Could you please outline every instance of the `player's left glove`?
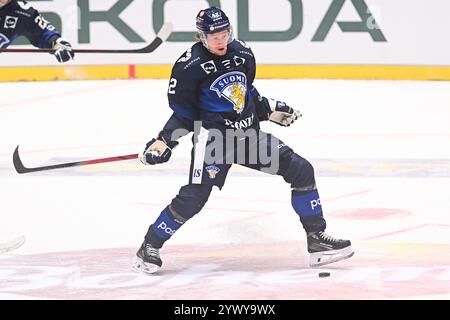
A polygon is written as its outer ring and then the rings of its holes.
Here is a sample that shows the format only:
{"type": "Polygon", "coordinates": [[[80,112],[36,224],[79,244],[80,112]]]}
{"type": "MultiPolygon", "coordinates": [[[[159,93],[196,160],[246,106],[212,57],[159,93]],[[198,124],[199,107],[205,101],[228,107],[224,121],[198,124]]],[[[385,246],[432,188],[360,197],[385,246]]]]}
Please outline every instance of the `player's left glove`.
{"type": "Polygon", "coordinates": [[[74,53],[71,45],[68,41],[61,37],[54,41],[52,49],[54,50],[53,55],[57,58],[58,62],[62,63],[74,58],[74,53]]]}
{"type": "Polygon", "coordinates": [[[267,99],[270,107],[271,112],[269,116],[269,120],[282,126],[288,127],[289,126],[302,115],[299,111],[292,108],[287,105],[283,102],[271,99],[267,99]]]}

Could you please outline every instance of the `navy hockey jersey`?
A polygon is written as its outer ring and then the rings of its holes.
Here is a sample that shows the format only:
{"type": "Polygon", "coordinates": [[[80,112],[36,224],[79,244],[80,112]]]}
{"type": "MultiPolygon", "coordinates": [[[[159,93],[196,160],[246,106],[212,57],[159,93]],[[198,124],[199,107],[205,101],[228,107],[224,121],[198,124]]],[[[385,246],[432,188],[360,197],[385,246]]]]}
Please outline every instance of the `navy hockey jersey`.
{"type": "Polygon", "coordinates": [[[222,128],[245,129],[252,127],[258,127],[258,112],[254,102],[259,94],[253,85],[256,70],[255,59],[250,47],[240,40],[233,40],[228,46],[226,55],[218,56],[211,53],[198,41],[178,59],[173,68],[168,91],[168,98],[170,107],[178,117],[188,121],[202,120],[202,126],[208,129],[213,128],[224,129],[222,128]]]}
{"type": "Polygon", "coordinates": [[[34,46],[41,48],[51,48],[54,40],[60,37],[60,35],[55,29],[55,27],[42,17],[38,11],[29,5],[26,1],[12,0],[7,4],[0,8],[0,48],[7,48],[14,40],[14,39],[21,35],[25,36],[34,46]]]}

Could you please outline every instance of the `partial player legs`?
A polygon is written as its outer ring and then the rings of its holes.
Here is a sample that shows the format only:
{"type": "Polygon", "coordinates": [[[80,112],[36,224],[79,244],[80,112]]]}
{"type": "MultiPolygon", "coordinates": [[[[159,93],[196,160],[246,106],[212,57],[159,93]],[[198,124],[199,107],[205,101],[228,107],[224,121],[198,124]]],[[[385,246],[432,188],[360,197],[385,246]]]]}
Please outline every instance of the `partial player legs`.
{"type": "Polygon", "coordinates": [[[144,241],[136,255],[137,257],[133,268],[137,271],[148,273],[154,273],[163,265],[159,255],[159,250],[163,245],[165,241],[169,240],[174,233],[188,220],[200,211],[208,199],[213,186],[207,185],[200,185],[190,184],[182,187],[177,195],[168,206],[164,209],[156,220],[149,228],[144,241]]]}
{"type": "Polygon", "coordinates": [[[212,187],[209,185],[203,185],[189,184],[182,187],[181,188],[178,194],[167,207],[163,210],[158,218],[150,227],[145,237],[146,242],[150,243],[154,248],[161,248],[165,241],[169,240],[172,235],[188,220],[200,211],[208,200],[212,187]]]}
{"type": "Polygon", "coordinates": [[[351,257],[354,253],[349,240],[336,239],[325,233],[326,223],[323,216],[321,203],[315,181],[313,166],[305,159],[296,154],[292,150],[288,150],[280,156],[280,168],[279,173],[287,182],[291,184],[292,189],[291,202],[294,209],[299,216],[302,224],[307,234],[308,251],[310,254],[310,266],[320,266],[342,260],[351,257]]]}
{"type": "Polygon", "coordinates": [[[282,176],[286,182],[290,183],[292,188],[291,195],[291,203],[295,211],[299,216],[302,224],[306,232],[316,232],[325,230],[326,226],[326,222],[323,216],[321,203],[316,184],[313,166],[305,159],[301,157],[289,149],[280,155],[280,169],[278,174],[282,176]]]}
{"type": "MultiPolygon", "coordinates": [[[[276,173],[284,178],[291,186],[291,204],[295,211],[298,215],[307,235],[308,249],[310,256],[310,266],[317,266],[335,262],[352,256],[353,252],[350,241],[346,240],[335,239],[324,232],[326,228],[326,222],[323,216],[321,201],[316,185],[314,169],[310,162],[298,155],[289,147],[272,135],[260,132],[257,148],[259,150],[266,150],[272,162],[269,167],[276,168],[276,171],[266,170],[267,165],[263,160],[256,164],[243,164],[247,167],[272,174],[276,173]]],[[[253,145],[250,150],[257,149],[253,145]]]]}

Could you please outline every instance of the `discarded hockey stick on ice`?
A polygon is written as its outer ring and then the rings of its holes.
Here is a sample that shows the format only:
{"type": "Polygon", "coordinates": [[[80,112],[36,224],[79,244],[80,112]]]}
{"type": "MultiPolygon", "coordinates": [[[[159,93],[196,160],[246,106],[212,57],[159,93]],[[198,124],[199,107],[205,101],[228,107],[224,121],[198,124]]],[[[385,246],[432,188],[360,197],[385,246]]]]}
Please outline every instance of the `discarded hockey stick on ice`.
{"type": "Polygon", "coordinates": [[[112,157],[96,159],[81,161],[66,163],[30,168],[25,167],[22,162],[19,155],[19,146],[17,146],[13,154],[13,163],[16,170],[19,174],[48,170],[65,168],[72,167],[89,165],[110,162],[126,160],[138,158],[138,154],[132,154],[112,157]]]}
{"type": "Polygon", "coordinates": [[[25,237],[22,235],[8,242],[2,243],[0,243],[0,253],[4,253],[15,250],[16,249],[23,245],[25,241],[25,237]]]}
{"type": "MultiPolygon", "coordinates": [[[[172,31],[172,23],[166,22],[158,33],[154,39],[150,44],[143,48],[137,49],[73,49],[73,52],[78,53],[126,53],[150,53],[157,49],[170,35],[172,31]]],[[[52,53],[56,50],[50,49],[0,49],[0,53],[52,53]]]]}

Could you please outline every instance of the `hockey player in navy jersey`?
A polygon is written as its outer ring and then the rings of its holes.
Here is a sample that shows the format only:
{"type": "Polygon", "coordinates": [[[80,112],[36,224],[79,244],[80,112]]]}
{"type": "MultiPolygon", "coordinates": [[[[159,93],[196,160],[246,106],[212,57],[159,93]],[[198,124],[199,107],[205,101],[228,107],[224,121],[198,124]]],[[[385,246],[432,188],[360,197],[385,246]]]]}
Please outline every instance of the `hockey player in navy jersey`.
{"type": "Polygon", "coordinates": [[[0,48],[6,48],[18,37],[22,35],[28,39],[32,45],[39,48],[54,49],[52,53],[60,63],[68,61],[74,58],[74,53],[71,44],[60,35],[56,30],[54,26],[49,23],[46,19],[42,17],[38,11],[29,5],[26,1],[12,0],[0,0],[0,48]]]}
{"type": "Polygon", "coordinates": [[[319,266],[351,257],[353,253],[350,241],[337,239],[325,233],[326,222],[323,216],[312,165],[277,138],[260,130],[258,122],[268,120],[283,126],[288,126],[301,116],[300,112],[290,107],[286,103],[263,97],[253,85],[256,69],[253,52],[245,43],[233,38],[233,32],[229,20],[223,11],[215,7],[199,11],[196,22],[198,42],[183,54],[174,64],[168,90],[169,105],[173,113],[157,137],[148,142],[138,158],[145,164],[152,165],[168,161],[179,137],[194,131],[189,183],[181,188],[178,194],[162,211],[154,223],[150,225],[143,242],[137,253],[134,270],[150,274],[155,272],[163,265],[158,251],[180,227],[200,211],[207,201],[213,186],[222,188],[231,165],[236,163],[257,170],[282,176],[292,189],[291,201],[294,210],[298,215],[307,235],[307,247],[310,254],[310,266],[319,266]]]}

